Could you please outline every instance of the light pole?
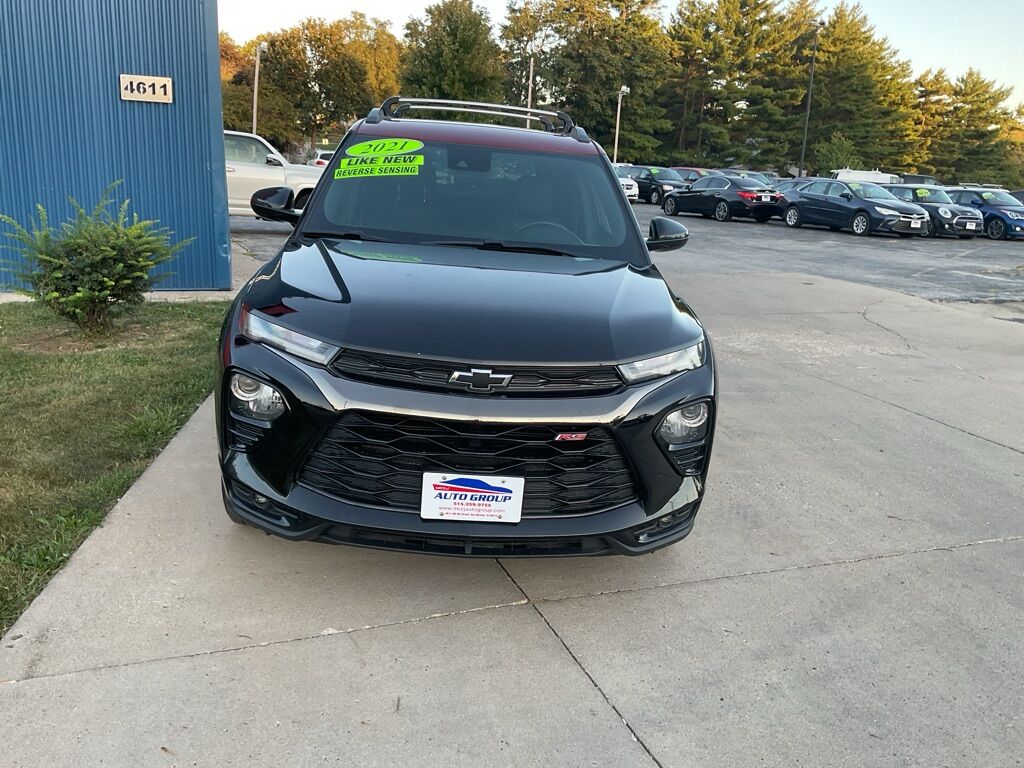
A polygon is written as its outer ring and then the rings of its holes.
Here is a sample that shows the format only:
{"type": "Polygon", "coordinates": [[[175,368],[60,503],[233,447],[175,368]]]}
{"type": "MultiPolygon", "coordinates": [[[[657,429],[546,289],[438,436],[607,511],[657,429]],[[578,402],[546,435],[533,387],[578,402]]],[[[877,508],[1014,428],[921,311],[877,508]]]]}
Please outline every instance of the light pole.
{"type": "Polygon", "coordinates": [[[821,20],[817,20],[813,22],[814,26],[814,38],[810,71],[810,76],[803,130],[803,136],[797,178],[803,177],[806,150],[811,103],[813,88],[816,54],[818,43],[818,38],[820,30],[826,23],[821,20]]]}
{"type": "MultiPolygon", "coordinates": [[[[531,53],[529,61],[528,91],[527,98],[527,108],[532,109],[533,84],[534,78],[534,57],[531,53]]],[[[527,115],[526,122],[526,127],[531,128],[531,117],[527,115]]]]}
{"type": "Polygon", "coordinates": [[[253,92],[252,123],[252,133],[256,135],[257,129],[257,118],[258,98],[259,78],[261,54],[267,51],[269,47],[267,41],[262,41],[258,46],[256,50],[253,92]]]}
{"type": "Polygon", "coordinates": [[[617,162],[617,154],[619,138],[622,98],[630,93],[630,88],[623,84],[618,91],[618,96],[615,129],[613,155],[613,163],[617,162]]]}

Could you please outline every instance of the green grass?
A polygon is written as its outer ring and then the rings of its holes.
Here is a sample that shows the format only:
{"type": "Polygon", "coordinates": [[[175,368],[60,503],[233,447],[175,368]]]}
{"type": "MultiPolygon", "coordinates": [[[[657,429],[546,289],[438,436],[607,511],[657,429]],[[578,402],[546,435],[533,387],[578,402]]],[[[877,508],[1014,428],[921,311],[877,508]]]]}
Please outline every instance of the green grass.
{"type": "Polygon", "coordinates": [[[7,630],[22,611],[211,391],[216,361],[216,340],[228,303],[147,303],[120,321],[109,338],[88,338],[72,325],[33,304],[0,304],[0,611],[0,635],[7,630]]]}

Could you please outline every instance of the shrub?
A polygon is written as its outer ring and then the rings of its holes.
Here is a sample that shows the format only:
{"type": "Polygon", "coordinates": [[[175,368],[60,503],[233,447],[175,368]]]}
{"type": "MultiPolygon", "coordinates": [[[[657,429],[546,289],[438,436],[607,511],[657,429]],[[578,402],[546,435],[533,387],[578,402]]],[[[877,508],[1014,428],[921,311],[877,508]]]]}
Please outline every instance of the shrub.
{"type": "Polygon", "coordinates": [[[1,213],[0,220],[14,230],[5,234],[17,243],[11,249],[23,255],[25,263],[17,274],[30,288],[22,291],[61,316],[68,318],[88,333],[106,333],[115,315],[143,302],[145,294],[163,275],[153,276],[150,269],[168,260],[190,241],[171,243],[171,232],[154,221],[140,219],[137,214],[128,215],[128,198],[113,210],[112,193],[120,182],[115,182],[106,188],[92,211],[88,213],[75,199],[70,199],[75,215],[55,229],[51,227],[46,209],[37,204],[38,221],[29,221],[29,229],[1,213]]]}

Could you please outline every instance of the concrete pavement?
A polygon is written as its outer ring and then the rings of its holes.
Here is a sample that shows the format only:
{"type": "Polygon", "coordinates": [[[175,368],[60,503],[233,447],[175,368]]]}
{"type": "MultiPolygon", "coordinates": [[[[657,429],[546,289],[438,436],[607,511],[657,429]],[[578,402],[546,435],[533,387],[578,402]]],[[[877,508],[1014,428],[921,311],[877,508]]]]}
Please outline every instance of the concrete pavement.
{"type": "Polygon", "coordinates": [[[288,543],[231,524],[220,510],[210,403],[205,404],[0,644],[0,766],[558,765],[573,766],[1019,766],[1024,701],[1024,526],[1024,327],[881,289],[796,273],[711,270],[688,249],[659,257],[659,268],[703,316],[720,361],[721,411],[707,499],[689,540],[645,558],[468,561],[288,543]]]}

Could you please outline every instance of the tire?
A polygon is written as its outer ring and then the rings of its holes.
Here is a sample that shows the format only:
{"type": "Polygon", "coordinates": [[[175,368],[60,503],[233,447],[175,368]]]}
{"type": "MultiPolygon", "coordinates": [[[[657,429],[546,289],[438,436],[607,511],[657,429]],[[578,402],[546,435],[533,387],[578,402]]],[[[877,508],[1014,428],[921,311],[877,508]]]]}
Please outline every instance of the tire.
{"type": "Polygon", "coordinates": [[[985,230],[988,237],[993,240],[1001,240],[1006,238],[1006,227],[1002,220],[993,217],[986,226],[985,230]]]}
{"type": "Polygon", "coordinates": [[[676,201],[673,197],[669,196],[664,199],[662,206],[664,213],[670,216],[674,216],[678,214],[676,201]]]}
{"type": "Polygon", "coordinates": [[[871,224],[869,216],[862,211],[856,213],[853,217],[851,221],[850,227],[854,234],[860,236],[868,236],[871,232],[871,224]]]}
{"type": "Polygon", "coordinates": [[[802,224],[802,217],[799,208],[793,204],[785,210],[783,217],[784,222],[787,227],[794,228],[799,228],[802,224]]]}
{"type": "Polygon", "coordinates": [[[648,198],[648,202],[653,205],[657,205],[660,203],[661,197],[659,190],[653,187],[649,194],[648,198]]]}
{"type": "Polygon", "coordinates": [[[922,236],[929,237],[938,237],[939,233],[937,228],[933,220],[929,217],[926,221],[925,231],[922,236]]]}
{"type": "Polygon", "coordinates": [[[726,201],[722,200],[716,204],[714,211],[714,218],[720,222],[727,222],[732,218],[732,214],[729,205],[726,201]]]}

